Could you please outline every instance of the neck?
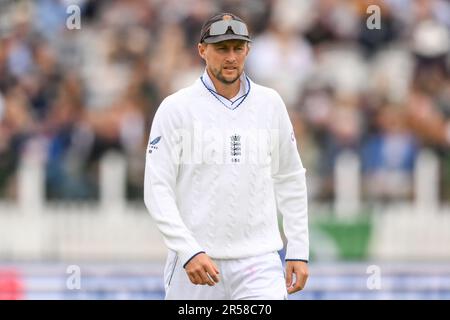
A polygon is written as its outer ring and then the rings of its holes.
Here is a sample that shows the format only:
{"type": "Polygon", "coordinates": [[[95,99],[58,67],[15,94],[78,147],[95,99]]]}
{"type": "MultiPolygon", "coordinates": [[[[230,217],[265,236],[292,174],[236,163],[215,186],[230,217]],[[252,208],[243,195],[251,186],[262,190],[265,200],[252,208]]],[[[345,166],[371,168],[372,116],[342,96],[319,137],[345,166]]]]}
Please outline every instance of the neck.
{"type": "Polygon", "coordinates": [[[214,76],[207,70],[208,75],[213,83],[216,90],[219,94],[229,99],[233,98],[237,95],[240,89],[240,78],[238,79],[233,83],[229,84],[223,83],[223,82],[219,80],[214,76]]]}

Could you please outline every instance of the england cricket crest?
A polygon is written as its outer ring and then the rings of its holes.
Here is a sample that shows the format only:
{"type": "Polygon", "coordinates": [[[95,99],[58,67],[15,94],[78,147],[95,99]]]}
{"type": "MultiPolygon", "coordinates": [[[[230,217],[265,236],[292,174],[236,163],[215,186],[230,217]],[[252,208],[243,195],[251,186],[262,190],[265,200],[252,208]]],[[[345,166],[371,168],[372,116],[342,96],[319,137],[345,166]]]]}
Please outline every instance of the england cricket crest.
{"type": "Polygon", "coordinates": [[[231,162],[234,163],[238,163],[240,162],[241,152],[241,136],[236,134],[235,134],[230,137],[231,141],[230,142],[230,146],[231,162]]]}

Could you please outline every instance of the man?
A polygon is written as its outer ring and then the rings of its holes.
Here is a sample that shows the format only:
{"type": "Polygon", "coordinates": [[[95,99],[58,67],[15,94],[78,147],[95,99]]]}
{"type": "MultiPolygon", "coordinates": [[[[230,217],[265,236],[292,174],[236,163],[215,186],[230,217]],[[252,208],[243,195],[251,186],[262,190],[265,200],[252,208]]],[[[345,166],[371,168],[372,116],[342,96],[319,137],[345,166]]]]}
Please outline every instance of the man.
{"type": "Polygon", "coordinates": [[[282,99],[274,90],[255,84],[243,72],[245,60],[249,52],[250,38],[246,24],[237,15],[222,13],[207,20],[202,28],[198,52],[206,63],[206,71],[193,85],[177,92],[164,100],[157,111],[151,129],[146,161],[144,192],[145,203],[162,234],[169,251],[164,273],[165,279],[166,299],[287,299],[287,294],[303,289],[308,275],[307,263],[309,251],[308,235],[307,200],[305,173],[297,149],[291,122],[282,99]],[[278,252],[283,246],[277,220],[277,210],[283,215],[287,246],[285,276],[278,252]]]}

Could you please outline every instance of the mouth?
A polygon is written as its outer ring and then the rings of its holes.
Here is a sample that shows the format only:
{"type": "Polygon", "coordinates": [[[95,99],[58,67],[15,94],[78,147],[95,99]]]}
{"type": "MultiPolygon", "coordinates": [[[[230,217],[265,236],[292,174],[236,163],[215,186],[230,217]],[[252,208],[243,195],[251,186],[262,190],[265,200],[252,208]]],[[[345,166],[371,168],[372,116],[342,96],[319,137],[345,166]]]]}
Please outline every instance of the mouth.
{"type": "Polygon", "coordinates": [[[237,70],[237,67],[230,66],[226,66],[222,68],[227,71],[232,71],[237,70]]]}

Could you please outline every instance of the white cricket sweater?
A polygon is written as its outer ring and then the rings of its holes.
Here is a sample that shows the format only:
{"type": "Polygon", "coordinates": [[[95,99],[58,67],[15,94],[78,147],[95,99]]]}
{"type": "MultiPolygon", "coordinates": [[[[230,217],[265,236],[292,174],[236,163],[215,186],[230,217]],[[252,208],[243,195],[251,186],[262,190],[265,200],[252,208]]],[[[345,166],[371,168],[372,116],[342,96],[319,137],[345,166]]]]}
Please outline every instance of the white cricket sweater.
{"type": "Polygon", "coordinates": [[[199,252],[206,252],[211,258],[222,259],[243,258],[280,250],[283,246],[277,219],[277,210],[282,214],[284,231],[287,239],[286,260],[309,260],[307,193],[304,168],[298,153],[292,126],[284,103],[276,91],[256,84],[244,75],[246,94],[233,108],[228,108],[209,90],[208,79],[198,79],[194,84],[167,97],[159,106],[153,121],[146,157],[144,192],[145,204],[162,234],[168,248],[176,251],[183,266],[199,252]]]}

